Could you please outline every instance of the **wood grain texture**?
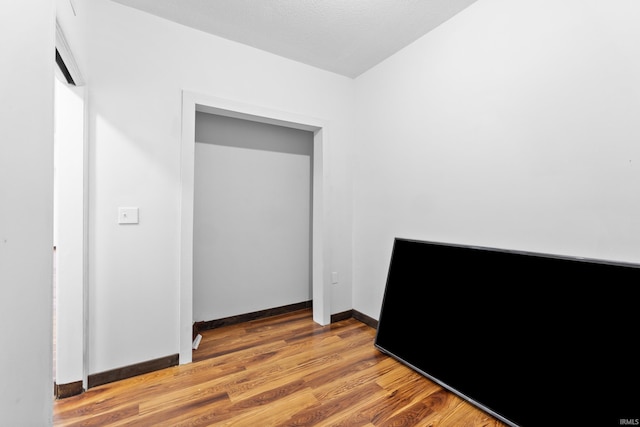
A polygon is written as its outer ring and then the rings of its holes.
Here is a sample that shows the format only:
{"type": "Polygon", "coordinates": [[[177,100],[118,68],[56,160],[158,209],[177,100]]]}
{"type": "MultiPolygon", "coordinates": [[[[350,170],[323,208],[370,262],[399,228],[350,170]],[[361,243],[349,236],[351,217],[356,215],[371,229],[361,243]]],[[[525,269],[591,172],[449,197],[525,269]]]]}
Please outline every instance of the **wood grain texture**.
{"type": "Polygon", "coordinates": [[[203,331],[200,346],[193,354],[193,364],[176,366],[91,388],[83,394],[54,402],[54,426],[172,426],[246,426],[250,427],[293,426],[377,427],[381,426],[482,427],[507,427],[503,423],[374,348],[375,330],[355,318],[345,319],[324,327],[313,322],[311,310],[305,309],[291,313],[203,331]]]}
{"type": "Polygon", "coordinates": [[[88,388],[91,388],[108,383],[132,377],[166,368],[178,365],[179,359],[179,355],[177,354],[167,356],[139,363],[122,367],[107,371],[89,375],[88,378],[88,388]]]}
{"type": "Polygon", "coordinates": [[[66,398],[77,395],[81,394],[83,391],[83,381],[78,381],[70,383],[62,384],[58,384],[54,382],[54,396],[59,399],[66,398]]]}

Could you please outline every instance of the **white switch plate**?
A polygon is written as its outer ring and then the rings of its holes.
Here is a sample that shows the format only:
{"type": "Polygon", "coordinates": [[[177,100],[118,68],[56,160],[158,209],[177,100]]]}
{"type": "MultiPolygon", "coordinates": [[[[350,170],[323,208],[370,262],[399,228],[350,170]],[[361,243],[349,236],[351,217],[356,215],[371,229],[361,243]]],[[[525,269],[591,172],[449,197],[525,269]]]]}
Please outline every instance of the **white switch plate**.
{"type": "Polygon", "coordinates": [[[139,224],[139,209],[136,207],[120,207],[118,210],[118,224],[139,224]]]}
{"type": "Polygon", "coordinates": [[[338,272],[332,272],[331,276],[332,280],[332,284],[337,284],[338,282],[338,272]]]}

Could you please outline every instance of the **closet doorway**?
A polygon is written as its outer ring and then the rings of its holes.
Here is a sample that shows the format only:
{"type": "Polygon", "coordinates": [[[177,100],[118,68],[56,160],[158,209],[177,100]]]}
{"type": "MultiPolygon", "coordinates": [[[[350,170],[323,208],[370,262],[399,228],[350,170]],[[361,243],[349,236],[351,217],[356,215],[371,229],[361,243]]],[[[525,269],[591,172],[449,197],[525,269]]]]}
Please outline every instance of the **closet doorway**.
{"type": "Polygon", "coordinates": [[[310,303],[312,298],[311,255],[313,132],[236,118],[197,112],[195,130],[193,296],[193,310],[194,322],[206,322],[284,307],[310,303]]]}
{"type": "Polygon", "coordinates": [[[325,260],[330,257],[325,243],[328,239],[328,231],[325,224],[328,214],[326,210],[327,201],[325,164],[329,130],[328,123],[321,119],[215,97],[183,90],[182,99],[181,177],[181,219],[180,242],[180,263],[179,338],[180,344],[179,363],[183,364],[192,362],[194,275],[194,207],[195,173],[196,129],[196,113],[204,113],[309,131],[313,134],[312,172],[311,240],[310,268],[313,306],[313,318],[316,323],[327,326],[330,322],[330,274],[325,260]]]}

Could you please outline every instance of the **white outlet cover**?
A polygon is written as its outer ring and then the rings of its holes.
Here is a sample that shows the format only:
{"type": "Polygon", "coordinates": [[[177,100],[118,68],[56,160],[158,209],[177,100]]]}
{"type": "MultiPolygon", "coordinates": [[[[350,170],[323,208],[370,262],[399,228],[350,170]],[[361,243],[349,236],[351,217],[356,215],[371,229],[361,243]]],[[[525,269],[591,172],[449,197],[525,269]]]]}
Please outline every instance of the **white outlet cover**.
{"type": "Polygon", "coordinates": [[[118,210],[118,224],[139,224],[139,209],[136,207],[120,207],[118,210]]]}
{"type": "Polygon", "coordinates": [[[338,282],[338,273],[336,272],[332,272],[331,276],[332,278],[332,284],[337,284],[338,282]]]}

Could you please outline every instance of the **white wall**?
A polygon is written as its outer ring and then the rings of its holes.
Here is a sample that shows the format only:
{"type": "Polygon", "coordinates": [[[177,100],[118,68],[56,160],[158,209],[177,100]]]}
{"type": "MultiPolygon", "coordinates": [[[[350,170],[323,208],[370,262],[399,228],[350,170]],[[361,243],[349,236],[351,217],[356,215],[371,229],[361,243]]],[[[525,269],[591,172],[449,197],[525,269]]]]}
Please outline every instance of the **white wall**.
{"type": "MultiPolygon", "coordinates": [[[[351,148],[353,137],[353,88],[351,80],[206,34],[106,0],[94,0],[75,5],[83,21],[82,43],[86,43],[86,53],[76,54],[87,82],[89,121],[90,180],[89,287],[89,320],[88,343],[89,375],[179,352],[180,172],[181,105],[182,90],[187,90],[234,101],[323,119],[330,123],[331,134],[327,141],[325,166],[330,169],[328,205],[331,255],[327,261],[332,271],[340,271],[341,283],[332,288],[332,313],[351,309],[351,148]],[[118,206],[138,206],[140,215],[139,225],[117,225],[118,206]]],[[[79,41],[71,30],[66,32],[73,42],[79,41]]]]}
{"type": "Polygon", "coordinates": [[[4,4],[0,16],[0,48],[5,66],[0,68],[0,134],[2,138],[0,145],[0,342],[0,424],[15,426],[46,426],[52,424],[53,381],[52,376],[52,259],[53,237],[53,99],[55,26],[53,2],[45,0],[26,0],[4,4]]]}
{"type": "Polygon", "coordinates": [[[208,321],[311,300],[310,238],[311,230],[311,174],[313,147],[313,132],[197,112],[196,123],[193,252],[193,321],[208,321]]]}
{"type": "Polygon", "coordinates": [[[84,89],[55,79],[55,130],[54,134],[55,180],[54,242],[56,246],[56,309],[56,354],[55,379],[56,384],[69,384],[83,379],[83,360],[84,338],[83,326],[84,282],[84,156],[84,89]]]}
{"type": "Polygon", "coordinates": [[[356,80],[357,129],[360,141],[354,183],[354,308],[378,318],[394,236],[640,262],[640,119],[640,3],[626,0],[587,2],[578,0],[542,1],[479,0],[464,11],[356,80]]]}

